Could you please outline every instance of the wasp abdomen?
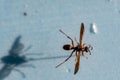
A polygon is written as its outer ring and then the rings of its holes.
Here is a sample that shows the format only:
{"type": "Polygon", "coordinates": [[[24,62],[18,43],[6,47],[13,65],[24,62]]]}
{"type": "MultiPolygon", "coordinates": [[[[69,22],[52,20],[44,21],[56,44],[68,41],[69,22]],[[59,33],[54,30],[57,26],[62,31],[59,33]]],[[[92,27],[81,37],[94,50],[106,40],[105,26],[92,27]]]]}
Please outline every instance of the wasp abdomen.
{"type": "Polygon", "coordinates": [[[67,44],[63,46],[63,49],[66,50],[71,50],[73,48],[72,45],[67,44]]]}

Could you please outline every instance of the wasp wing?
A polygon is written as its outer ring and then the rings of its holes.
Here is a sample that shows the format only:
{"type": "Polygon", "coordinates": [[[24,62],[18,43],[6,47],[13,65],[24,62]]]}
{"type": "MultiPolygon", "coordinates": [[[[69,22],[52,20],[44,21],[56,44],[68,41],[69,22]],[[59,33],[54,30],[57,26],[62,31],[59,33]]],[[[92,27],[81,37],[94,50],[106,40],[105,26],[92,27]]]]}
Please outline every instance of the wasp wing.
{"type": "Polygon", "coordinates": [[[80,48],[82,45],[82,41],[84,33],[84,23],[81,23],[80,34],[79,43],[80,41],[80,48]]]}
{"type": "Polygon", "coordinates": [[[10,50],[9,51],[10,54],[13,55],[17,55],[21,52],[24,47],[24,46],[21,42],[20,44],[21,35],[19,35],[15,40],[13,43],[13,44],[10,50]]]}
{"type": "Polygon", "coordinates": [[[2,80],[9,76],[9,75],[12,71],[15,65],[11,65],[7,64],[3,66],[0,70],[0,80],[2,80]]]}
{"type": "Polygon", "coordinates": [[[75,59],[75,65],[74,74],[76,74],[78,72],[80,64],[80,52],[78,52],[75,59]]]}

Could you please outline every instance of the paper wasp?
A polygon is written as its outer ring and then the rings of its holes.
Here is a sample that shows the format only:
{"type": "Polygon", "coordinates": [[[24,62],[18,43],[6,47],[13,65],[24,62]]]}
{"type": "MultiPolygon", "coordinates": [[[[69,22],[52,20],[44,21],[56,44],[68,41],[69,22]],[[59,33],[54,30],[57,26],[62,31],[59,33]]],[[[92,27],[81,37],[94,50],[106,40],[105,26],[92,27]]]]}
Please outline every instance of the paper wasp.
{"type": "Polygon", "coordinates": [[[64,50],[73,50],[69,56],[68,57],[68,58],[63,61],[63,62],[56,66],[56,68],[60,66],[62,64],[66,62],[73,54],[75,51],[75,57],[76,55],[75,61],[75,65],[74,74],[76,74],[78,72],[80,64],[80,56],[82,56],[86,58],[87,59],[89,58],[83,54],[85,53],[83,52],[89,52],[91,56],[91,54],[90,50],[91,50],[94,48],[90,45],[82,44],[82,41],[84,33],[84,23],[81,23],[80,34],[79,41],[78,43],[75,37],[75,40],[77,44],[77,46],[74,46],[74,42],[73,39],[61,30],[58,30],[63,34],[67,37],[67,38],[71,40],[71,44],[65,44],[63,47],[64,50]]]}

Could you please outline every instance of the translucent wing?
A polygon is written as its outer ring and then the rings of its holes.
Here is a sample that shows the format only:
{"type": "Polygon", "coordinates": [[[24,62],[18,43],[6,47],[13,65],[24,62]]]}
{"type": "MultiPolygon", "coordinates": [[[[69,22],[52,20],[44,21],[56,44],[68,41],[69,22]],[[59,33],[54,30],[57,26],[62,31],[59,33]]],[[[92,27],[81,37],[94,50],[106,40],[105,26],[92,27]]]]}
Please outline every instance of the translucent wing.
{"type": "Polygon", "coordinates": [[[17,55],[21,52],[24,47],[25,46],[21,43],[20,42],[21,36],[19,35],[15,40],[13,44],[11,49],[10,49],[9,53],[13,55],[17,55]]]}
{"type": "Polygon", "coordinates": [[[80,36],[79,40],[80,42],[80,48],[82,45],[82,41],[84,33],[84,23],[81,23],[80,36]]]}
{"type": "Polygon", "coordinates": [[[9,76],[9,75],[12,71],[14,67],[14,65],[11,65],[7,64],[3,66],[0,70],[0,80],[2,80],[9,76]]]}
{"type": "Polygon", "coordinates": [[[78,72],[80,64],[80,52],[78,52],[75,59],[75,65],[74,74],[76,74],[78,72]]]}

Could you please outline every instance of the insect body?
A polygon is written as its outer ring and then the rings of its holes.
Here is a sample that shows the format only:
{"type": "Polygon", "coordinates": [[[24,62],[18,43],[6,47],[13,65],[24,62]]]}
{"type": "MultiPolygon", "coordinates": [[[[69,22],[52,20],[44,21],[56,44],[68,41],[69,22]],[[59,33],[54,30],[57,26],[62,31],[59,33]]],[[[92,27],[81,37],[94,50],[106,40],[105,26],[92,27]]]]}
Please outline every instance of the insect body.
{"type": "Polygon", "coordinates": [[[82,41],[84,33],[84,25],[85,24],[81,23],[80,33],[79,42],[77,42],[76,38],[75,40],[77,44],[77,46],[74,46],[74,42],[73,39],[66,34],[61,30],[59,31],[62,33],[69,39],[71,40],[71,44],[67,44],[63,46],[63,49],[66,50],[73,50],[69,56],[68,57],[68,58],[63,61],[63,62],[56,66],[56,68],[60,66],[62,64],[66,62],[73,54],[75,52],[76,57],[75,60],[75,65],[74,74],[76,74],[78,72],[80,63],[80,55],[81,55],[87,59],[88,57],[84,55],[84,52],[89,52],[91,56],[90,48],[92,51],[93,47],[90,45],[82,44],[82,41]]]}

